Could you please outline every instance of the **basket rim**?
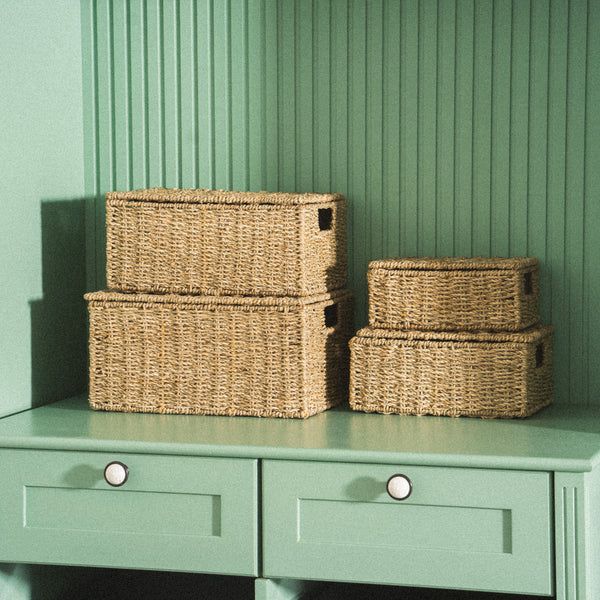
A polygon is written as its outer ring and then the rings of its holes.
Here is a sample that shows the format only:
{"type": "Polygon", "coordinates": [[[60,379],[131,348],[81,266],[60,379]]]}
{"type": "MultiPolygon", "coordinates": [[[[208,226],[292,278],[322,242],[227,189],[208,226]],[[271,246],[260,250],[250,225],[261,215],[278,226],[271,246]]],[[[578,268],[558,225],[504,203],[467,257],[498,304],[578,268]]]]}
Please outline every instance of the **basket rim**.
{"type": "Polygon", "coordinates": [[[381,269],[390,270],[406,269],[424,271],[486,270],[518,270],[539,265],[539,259],[535,257],[485,257],[481,256],[473,257],[394,257],[371,261],[369,265],[369,270],[381,269]]]}
{"type": "Polygon", "coordinates": [[[537,342],[552,334],[555,330],[554,325],[536,325],[523,330],[515,332],[469,331],[434,331],[387,329],[368,326],[358,330],[355,336],[356,341],[371,339],[384,340],[405,340],[443,342],[499,342],[526,343],[537,342]]]}
{"type": "Polygon", "coordinates": [[[308,193],[266,192],[268,191],[250,192],[188,188],[188,189],[154,187],[154,188],[126,191],[113,191],[105,194],[107,203],[118,203],[122,201],[129,201],[172,204],[223,204],[246,205],[303,205],[345,201],[344,195],[339,193],[328,193],[324,194],[308,193]]]}
{"type": "Polygon", "coordinates": [[[89,304],[111,302],[122,304],[132,304],[194,306],[216,307],[221,306],[252,306],[295,307],[306,306],[329,301],[335,301],[352,296],[352,291],[345,289],[339,289],[327,293],[305,296],[237,296],[229,295],[213,296],[166,294],[135,293],[121,292],[113,290],[101,290],[84,294],[84,298],[89,304]]]}

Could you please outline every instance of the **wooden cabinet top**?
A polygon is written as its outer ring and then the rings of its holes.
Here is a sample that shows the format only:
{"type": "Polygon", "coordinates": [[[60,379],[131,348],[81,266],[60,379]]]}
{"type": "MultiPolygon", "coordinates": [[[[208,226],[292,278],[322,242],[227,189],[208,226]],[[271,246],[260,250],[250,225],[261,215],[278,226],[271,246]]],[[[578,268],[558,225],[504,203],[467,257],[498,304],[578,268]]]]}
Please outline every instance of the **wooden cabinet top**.
{"type": "Polygon", "coordinates": [[[600,461],[600,410],[581,406],[551,406],[524,420],[492,420],[422,416],[366,414],[352,411],[346,405],[303,420],[266,418],[135,414],[95,411],[90,408],[84,395],[23,412],[0,420],[0,448],[21,448],[129,452],[199,456],[243,457],[300,460],[401,464],[419,464],[486,468],[570,471],[591,471],[600,461]]]}

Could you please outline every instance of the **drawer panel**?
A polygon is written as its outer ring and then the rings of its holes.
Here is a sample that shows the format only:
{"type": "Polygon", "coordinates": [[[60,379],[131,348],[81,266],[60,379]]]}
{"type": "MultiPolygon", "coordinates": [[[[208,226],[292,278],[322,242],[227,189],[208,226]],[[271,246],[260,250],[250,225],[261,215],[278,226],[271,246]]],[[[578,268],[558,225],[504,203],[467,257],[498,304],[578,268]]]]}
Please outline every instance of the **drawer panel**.
{"type": "Polygon", "coordinates": [[[150,455],[14,450],[1,450],[0,458],[0,509],[4,517],[0,522],[0,560],[5,561],[177,570],[254,576],[258,574],[257,492],[257,463],[251,460],[150,455]],[[129,469],[128,479],[121,487],[113,487],[104,480],[104,467],[113,460],[124,463],[129,469]]]}
{"type": "Polygon", "coordinates": [[[551,479],[548,473],[500,471],[415,466],[363,465],[285,461],[265,461],[263,468],[263,492],[264,576],[347,581],[551,595],[553,586],[551,508],[551,479]],[[412,484],[411,494],[402,502],[391,498],[386,489],[387,479],[396,474],[404,474],[412,484]]]}

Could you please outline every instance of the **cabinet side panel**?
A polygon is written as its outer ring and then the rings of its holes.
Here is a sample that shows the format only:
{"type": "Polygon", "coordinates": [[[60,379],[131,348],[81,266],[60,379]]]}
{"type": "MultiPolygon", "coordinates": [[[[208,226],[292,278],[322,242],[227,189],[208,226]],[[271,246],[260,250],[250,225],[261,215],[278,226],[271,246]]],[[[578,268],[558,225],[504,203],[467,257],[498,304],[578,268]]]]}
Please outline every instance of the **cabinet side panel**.
{"type": "Polygon", "coordinates": [[[586,475],[574,473],[557,473],[555,479],[555,546],[556,568],[556,600],[577,600],[595,596],[589,595],[592,582],[588,575],[587,566],[590,560],[589,542],[596,538],[596,534],[587,529],[589,514],[589,501],[591,489],[587,484],[586,475]]]}

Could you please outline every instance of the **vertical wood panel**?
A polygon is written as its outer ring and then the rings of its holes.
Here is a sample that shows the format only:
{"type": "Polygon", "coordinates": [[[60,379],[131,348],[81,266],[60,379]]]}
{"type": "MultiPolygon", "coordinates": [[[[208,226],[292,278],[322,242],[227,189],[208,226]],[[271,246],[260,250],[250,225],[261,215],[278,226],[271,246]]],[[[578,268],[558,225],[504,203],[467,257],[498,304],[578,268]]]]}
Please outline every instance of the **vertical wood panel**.
{"type": "Polygon", "coordinates": [[[493,0],[476,0],[475,5],[473,86],[473,191],[472,214],[472,252],[476,255],[489,255],[491,251],[490,229],[491,225],[491,164],[492,141],[491,136],[492,124],[491,120],[492,106],[492,76],[493,0]]]}
{"type": "Polygon", "coordinates": [[[587,24],[587,13],[580,8],[577,2],[570,2],[568,20],[569,24],[568,39],[567,86],[567,127],[565,177],[566,184],[565,191],[569,204],[569,209],[566,215],[566,228],[565,261],[568,266],[568,313],[569,345],[571,349],[568,366],[569,372],[569,396],[583,398],[584,390],[583,381],[584,347],[582,343],[584,334],[583,323],[583,283],[584,215],[584,157],[585,147],[582,142],[585,138],[585,110],[587,24]]]}
{"type": "Polygon", "coordinates": [[[213,90],[214,86],[213,75],[212,48],[212,0],[206,0],[202,2],[195,2],[197,39],[195,40],[194,55],[194,70],[196,74],[195,104],[196,108],[196,140],[197,163],[195,167],[195,180],[198,187],[211,189],[214,185],[214,123],[213,114],[214,101],[213,90]]]}
{"type": "Polygon", "coordinates": [[[395,255],[533,255],[542,259],[542,319],[557,324],[555,384],[559,401],[592,401],[600,387],[600,344],[590,330],[599,323],[594,301],[600,293],[597,265],[600,243],[599,121],[597,107],[599,100],[599,10],[596,0],[239,0],[89,0],[85,13],[84,41],[86,104],[93,113],[93,126],[86,134],[86,180],[98,198],[94,222],[87,231],[97,237],[94,245],[99,281],[103,280],[104,192],[117,188],[159,185],[345,193],[349,203],[349,285],[357,295],[357,326],[367,319],[366,269],[371,259],[395,255]]]}
{"type": "Polygon", "coordinates": [[[455,54],[456,6],[454,1],[439,2],[437,46],[437,112],[436,116],[437,130],[436,155],[437,171],[436,181],[437,213],[435,241],[435,254],[449,256],[454,255],[455,218],[454,197],[454,179],[455,169],[454,162],[455,108],[455,83],[456,79],[455,66],[455,54]]]}
{"type": "Polygon", "coordinates": [[[473,175],[473,146],[474,134],[473,130],[474,66],[474,0],[457,2],[455,34],[456,55],[455,60],[455,121],[454,144],[455,185],[454,194],[454,253],[459,256],[470,256],[472,252],[472,233],[473,175]]]}
{"type": "Polygon", "coordinates": [[[419,97],[417,154],[418,188],[418,253],[422,255],[436,255],[437,190],[437,79],[438,75],[437,60],[437,31],[438,25],[437,2],[430,0],[419,1],[419,59],[418,68],[419,72],[418,91],[419,97]]]}
{"type": "Polygon", "coordinates": [[[313,131],[314,149],[309,155],[312,159],[313,179],[313,187],[315,191],[322,192],[332,189],[331,185],[332,159],[332,141],[331,120],[333,111],[337,109],[333,104],[330,66],[332,62],[331,53],[332,49],[331,38],[331,6],[329,1],[315,1],[313,5],[313,32],[312,40],[314,68],[313,83],[314,89],[313,131]]]}
{"type": "Polygon", "coordinates": [[[384,202],[382,183],[383,149],[382,145],[383,133],[383,105],[382,94],[384,78],[383,66],[384,54],[383,0],[367,3],[366,25],[365,102],[366,118],[364,167],[365,179],[365,217],[367,228],[367,238],[369,242],[362,262],[356,265],[363,270],[368,259],[384,258],[383,239],[384,216],[387,212],[384,202]]]}
{"type": "Polygon", "coordinates": [[[265,17],[264,2],[247,2],[247,9],[248,20],[246,31],[248,54],[248,60],[243,62],[247,69],[247,154],[247,164],[248,190],[259,191],[265,175],[265,145],[263,136],[265,116],[263,109],[266,103],[265,96],[265,65],[266,43],[264,37],[257,36],[256,32],[262,30],[265,17]]]}
{"type": "Polygon", "coordinates": [[[491,212],[490,251],[492,255],[505,256],[509,255],[509,241],[510,237],[509,224],[509,196],[510,184],[509,180],[510,154],[510,107],[512,28],[512,0],[495,0],[493,6],[492,73],[492,108],[491,117],[492,121],[491,164],[491,212]]]}
{"type": "Polygon", "coordinates": [[[196,78],[197,74],[195,61],[198,37],[196,29],[196,0],[180,0],[179,7],[177,14],[179,34],[179,72],[178,77],[179,99],[178,121],[180,129],[178,151],[180,155],[179,168],[179,187],[197,187],[197,176],[195,166],[197,162],[197,98],[196,94],[197,84],[196,78]]]}
{"type": "Polygon", "coordinates": [[[278,34],[279,5],[278,0],[265,0],[264,16],[264,26],[259,35],[265,38],[263,85],[265,92],[262,126],[263,132],[263,141],[265,160],[264,175],[262,188],[266,190],[280,190],[279,179],[279,122],[280,118],[278,101],[279,79],[279,69],[278,34]]]}
{"type": "Polygon", "coordinates": [[[308,0],[294,2],[294,53],[296,58],[294,67],[294,81],[292,87],[287,93],[295,95],[296,115],[296,125],[295,138],[296,153],[294,178],[295,182],[294,189],[300,192],[306,192],[314,190],[313,171],[314,127],[313,82],[313,2],[308,0]]]}
{"type": "MultiPolygon", "coordinates": [[[[331,189],[339,190],[348,196],[349,165],[349,100],[348,91],[349,69],[348,61],[349,45],[348,18],[348,4],[339,0],[332,0],[330,28],[331,36],[331,64],[329,68],[331,80],[331,134],[329,151],[331,155],[331,189]]],[[[349,207],[348,214],[350,219],[353,209],[349,207]]],[[[352,231],[349,222],[349,233],[352,231]]]]}
{"type": "Polygon", "coordinates": [[[401,4],[396,2],[385,2],[383,9],[383,44],[382,121],[382,163],[381,167],[382,187],[382,208],[381,221],[382,255],[387,256],[398,256],[400,252],[401,236],[400,167],[402,159],[400,151],[400,130],[401,78],[400,74],[401,48],[401,38],[399,28],[401,16],[401,4]]]}
{"type": "Polygon", "coordinates": [[[598,273],[598,250],[600,246],[600,172],[598,168],[600,162],[600,112],[598,108],[600,104],[600,36],[596,35],[600,28],[600,2],[589,0],[588,7],[587,40],[588,44],[586,60],[587,69],[586,90],[586,116],[584,182],[585,187],[584,254],[584,348],[585,381],[587,385],[587,394],[581,399],[595,405],[600,397],[600,377],[599,373],[600,339],[596,332],[600,330],[600,311],[596,308],[600,296],[600,277],[598,273]]]}
{"type": "Polygon", "coordinates": [[[528,184],[528,118],[530,66],[529,62],[531,25],[530,20],[531,8],[528,0],[513,1],[511,29],[510,132],[509,200],[509,256],[527,256],[528,210],[527,194],[528,184]]]}
{"type": "MultiPolygon", "coordinates": [[[[553,125],[548,130],[547,161],[548,168],[547,183],[547,231],[549,242],[547,246],[547,264],[551,266],[548,273],[545,300],[547,308],[553,314],[567,314],[568,308],[566,303],[568,295],[567,283],[565,279],[565,225],[566,203],[565,187],[567,79],[567,56],[568,16],[566,3],[554,2],[550,8],[550,31],[548,95],[548,121],[553,125]]],[[[557,362],[554,368],[555,372],[557,394],[564,394],[568,384],[569,375],[568,360],[557,362]]],[[[568,342],[568,330],[563,326],[559,326],[555,334],[555,343],[558,348],[568,342]]]]}
{"type": "Polygon", "coordinates": [[[231,57],[231,71],[229,77],[230,81],[232,110],[231,119],[231,180],[229,184],[233,190],[248,190],[250,185],[249,179],[248,118],[248,108],[249,104],[248,91],[248,9],[246,0],[232,0],[230,17],[231,57]]]}
{"type": "Polygon", "coordinates": [[[296,67],[295,14],[295,1],[279,2],[277,7],[278,15],[277,28],[278,40],[277,61],[278,71],[278,87],[277,91],[278,105],[278,120],[277,124],[278,134],[278,188],[283,191],[293,191],[296,187],[296,114],[295,72],[296,67]]]}

